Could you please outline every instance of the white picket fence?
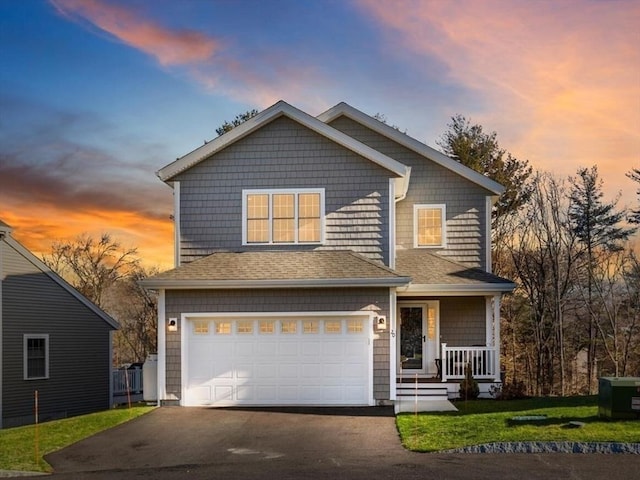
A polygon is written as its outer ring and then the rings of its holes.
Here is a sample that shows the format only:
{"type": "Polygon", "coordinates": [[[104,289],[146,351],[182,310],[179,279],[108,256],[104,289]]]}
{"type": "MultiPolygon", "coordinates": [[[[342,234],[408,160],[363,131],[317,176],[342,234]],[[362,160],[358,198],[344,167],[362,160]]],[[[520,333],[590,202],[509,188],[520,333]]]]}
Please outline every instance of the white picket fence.
{"type": "Polygon", "coordinates": [[[114,396],[121,395],[142,393],[143,389],[143,376],[141,368],[135,368],[133,369],[121,369],[113,370],[112,375],[112,384],[114,396]]]}

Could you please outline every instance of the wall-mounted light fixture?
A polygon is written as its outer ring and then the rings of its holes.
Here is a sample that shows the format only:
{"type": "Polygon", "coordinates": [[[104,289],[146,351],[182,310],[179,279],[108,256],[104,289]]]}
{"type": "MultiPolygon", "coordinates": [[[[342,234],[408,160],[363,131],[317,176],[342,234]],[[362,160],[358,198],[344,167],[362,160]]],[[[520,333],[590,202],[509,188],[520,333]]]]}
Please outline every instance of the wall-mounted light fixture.
{"type": "Polygon", "coordinates": [[[177,318],[169,318],[167,326],[168,331],[170,332],[174,332],[178,331],[178,325],[177,318]]]}
{"type": "Polygon", "coordinates": [[[382,315],[379,315],[375,317],[375,321],[377,329],[380,330],[386,330],[387,328],[387,321],[386,316],[382,315]]]}

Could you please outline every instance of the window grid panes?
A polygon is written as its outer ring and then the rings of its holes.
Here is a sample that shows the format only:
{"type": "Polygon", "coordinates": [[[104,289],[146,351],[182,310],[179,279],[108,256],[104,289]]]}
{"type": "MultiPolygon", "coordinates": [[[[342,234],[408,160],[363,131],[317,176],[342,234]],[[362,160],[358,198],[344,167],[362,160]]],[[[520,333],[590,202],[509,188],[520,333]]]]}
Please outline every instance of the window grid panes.
{"type": "Polygon", "coordinates": [[[265,194],[251,194],[247,196],[247,243],[263,243],[268,242],[269,236],[269,195],[265,194]]]}
{"type": "Polygon", "coordinates": [[[194,333],[200,335],[208,334],[209,332],[209,322],[206,320],[196,320],[194,323],[194,333]]]}
{"type": "Polygon", "coordinates": [[[423,207],[418,209],[417,214],[417,242],[418,246],[439,246],[443,244],[442,208],[436,207],[423,207]]]}
{"type": "Polygon", "coordinates": [[[307,320],[303,321],[303,333],[308,334],[314,334],[318,333],[318,321],[310,320],[307,320]]]}
{"type": "Polygon", "coordinates": [[[48,339],[44,336],[34,336],[25,338],[25,359],[26,363],[25,374],[26,379],[48,378],[47,365],[47,343],[48,339]]]}
{"type": "Polygon", "coordinates": [[[341,328],[342,322],[339,320],[328,320],[324,322],[324,329],[325,333],[330,334],[337,334],[341,333],[341,328]]]}
{"type": "Polygon", "coordinates": [[[275,322],[270,320],[264,320],[260,321],[260,333],[263,334],[271,334],[275,333],[275,322]]]}
{"type": "Polygon", "coordinates": [[[249,334],[253,333],[253,321],[238,321],[237,324],[237,333],[240,334],[249,334]]]}
{"type": "Polygon", "coordinates": [[[231,334],[231,322],[227,321],[216,321],[215,324],[215,333],[218,334],[224,335],[229,334],[231,334]]]}
{"type": "Polygon", "coordinates": [[[246,243],[281,243],[285,244],[304,243],[320,243],[322,238],[322,196],[320,192],[289,193],[272,192],[268,193],[246,193],[246,243]]]}
{"type": "Polygon", "coordinates": [[[297,321],[284,320],[282,321],[281,322],[281,333],[288,334],[295,334],[297,329],[297,321]]]}
{"type": "Polygon", "coordinates": [[[320,195],[317,193],[307,193],[298,195],[299,212],[298,219],[299,241],[303,243],[306,242],[316,242],[320,241],[320,195]]]}
{"type": "Polygon", "coordinates": [[[349,319],[347,323],[347,329],[348,333],[361,333],[363,330],[363,320],[361,319],[349,319]]]}

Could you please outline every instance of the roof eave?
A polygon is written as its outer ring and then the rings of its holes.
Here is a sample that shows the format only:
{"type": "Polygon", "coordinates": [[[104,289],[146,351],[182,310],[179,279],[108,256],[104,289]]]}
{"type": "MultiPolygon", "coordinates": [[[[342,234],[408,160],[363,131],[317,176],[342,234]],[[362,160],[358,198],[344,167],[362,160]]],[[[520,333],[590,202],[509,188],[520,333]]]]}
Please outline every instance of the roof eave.
{"type": "Polygon", "coordinates": [[[344,116],[364,125],[380,134],[389,138],[423,156],[475,183],[488,190],[496,195],[501,195],[505,190],[504,186],[447,156],[435,149],[366,114],[343,102],[315,117],[325,123],[329,123],[339,117],[344,116]]]}
{"type": "Polygon", "coordinates": [[[399,295],[418,294],[423,295],[436,294],[442,296],[471,295],[477,296],[490,295],[494,295],[497,293],[508,293],[513,291],[517,286],[513,283],[485,283],[481,284],[411,284],[397,291],[399,295]]]}
{"type": "Polygon", "coordinates": [[[397,161],[360,142],[281,100],[228,132],[212,140],[157,171],[157,175],[163,182],[169,182],[172,178],[208,157],[238,141],[264,125],[282,116],[286,116],[296,121],[310,129],[370,160],[400,177],[408,176],[408,167],[397,161]]]}
{"type": "Polygon", "coordinates": [[[150,289],[169,289],[173,290],[196,289],[242,289],[257,288],[261,289],[268,288],[319,288],[342,287],[400,287],[409,284],[411,279],[407,277],[356,279],[351,278],[339,279],[296,279],[274,280],[196,280],[150,279],[139,281],[140,286],[150,289]]]}
{"type": "Polygon", "coordinates": [[[3,240],[13,248],[41,271],[49,277],[56,283],[78,300],[115,330],[119,330],[120,326],[118,322],[79,292],[43,262],[17,241],[10,236],[6,236],[3,240]]]}

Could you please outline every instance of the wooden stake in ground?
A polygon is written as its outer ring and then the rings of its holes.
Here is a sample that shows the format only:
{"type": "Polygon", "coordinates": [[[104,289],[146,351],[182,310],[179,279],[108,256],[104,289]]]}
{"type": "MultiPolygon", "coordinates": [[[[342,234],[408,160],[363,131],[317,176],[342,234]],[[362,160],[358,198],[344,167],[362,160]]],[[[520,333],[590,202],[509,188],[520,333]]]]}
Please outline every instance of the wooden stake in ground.
{"type": "Polygon", "coordinates": [[[36,464],[39,464],[40,455],[39,454],[39,407],[38,390],[34,390],[34,405],[35,427],[34,452],[36,464]]]}

